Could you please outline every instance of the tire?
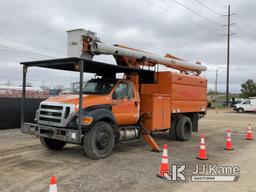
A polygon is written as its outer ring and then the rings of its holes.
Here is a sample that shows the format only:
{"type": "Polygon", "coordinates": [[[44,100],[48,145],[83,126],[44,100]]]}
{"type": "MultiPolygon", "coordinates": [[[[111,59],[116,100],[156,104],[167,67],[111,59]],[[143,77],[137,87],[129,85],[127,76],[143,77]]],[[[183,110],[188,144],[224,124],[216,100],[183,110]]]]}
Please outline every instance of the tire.
{"type": "Polygon", "coordinates": [[[240,107],[240,108],[237,109],[238,114],[239,113],[243,113],[244,111],[244,109],[240,107]]]}
{"type": "Polygon", "coordinates": [[[169,134],[172,140],[177,140],[176,127],[177,120],[175,119],[171,119],[171,128],[169,130],[169,134]]]}
{"type": "Polygon", "coordinates": [[[109,123],[101,121],[99,121],[88,131],[85,134],[83,142],[83,148],[85,153],[89,158],[94,159],[100,159],[108,157],[111,153],[114,147],[115,141],[115,137],[114,132],[112,127],[109,123]]]}
{"type": "Polygon", "coordinates": [[[180,118],[177,123],[176,127],[176,131],[177,139],[181,141],[186,141],[190,139],[191,138],[192,128],[192,122],[190,118],[186,116],[184,116],[180,118]]]}
{"type": "Polygon", "coordinates": [[[63,148],[66,144],[66,142],[61,141],[48,138],[40,137],[40,141],[43,146],[48,149],[53,150],[59,150],[63,148]]]}

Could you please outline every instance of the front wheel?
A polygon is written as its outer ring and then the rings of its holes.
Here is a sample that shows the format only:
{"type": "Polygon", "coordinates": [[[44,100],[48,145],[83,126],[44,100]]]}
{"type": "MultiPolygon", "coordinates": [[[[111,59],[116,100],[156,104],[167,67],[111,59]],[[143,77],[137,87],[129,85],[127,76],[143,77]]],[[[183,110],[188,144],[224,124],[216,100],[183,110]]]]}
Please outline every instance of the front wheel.
{"type": "Polygon", "coordinates": [[[242,108],[238,108],[237,111],[239,113],[243,113],[244,111],[244,109],[242,108]]]}
{"type": "Polygon", "coordinates": [[[59,150],[63,148],[66,144],[66,142],[61,141],[48,138],[42,137],[40,137],[40,141],[43,146],[48,149],[53,150],[59,150]]]}
{"type": "Polygon", "coordinates": [[[93,159],[100,159],[105,158],[110,155],[114,147],[115,142],[115,138],[114,133],[112,126],[108,123],[107,122],[99,121],[88,131],[85,133],[83,143],[83,147],[85,154],[89,157],[93,159]]]}

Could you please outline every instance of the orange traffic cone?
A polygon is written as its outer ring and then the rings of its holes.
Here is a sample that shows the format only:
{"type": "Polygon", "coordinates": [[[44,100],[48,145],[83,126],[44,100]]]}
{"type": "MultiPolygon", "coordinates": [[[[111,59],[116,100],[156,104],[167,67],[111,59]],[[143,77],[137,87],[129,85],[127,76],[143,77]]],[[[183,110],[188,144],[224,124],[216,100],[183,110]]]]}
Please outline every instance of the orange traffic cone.
{"type": "Polygon", "coordinates": [[[247,135],[246,139],[249,140],[253,140],[253,137],[251,129],[251,125],[249,122],[247,135]]]}
{"type": "Polygon", "coordinates": [[[229,129],[227,130],[226,143],[226,148],[224,149],[229,150],[233,150],[231,136],[231,130],[229,129]]]}
{"type": "Polygon", "coordinates": [[[55,176],[51,176],[50,181],[50,185],[49,192],[57,192],[57,185],[55,176]]]}
{"type": "Polygon", "coordinates": [[[168,145],[164,144],[163,149],[162,158],[160,168],[160,173],[156,175],[159,177],[163,177],[165,173],[169,174],[169,166],[168,157],[167,146],[168,145]]]}
{"type": "Polygon", "coordinates": [[[208,160],[206,153],[206,151],[205,138],[204,134],[201,134],[200,144],[199,157],[198,155],[197,159],[202,160],[208,160]]]}

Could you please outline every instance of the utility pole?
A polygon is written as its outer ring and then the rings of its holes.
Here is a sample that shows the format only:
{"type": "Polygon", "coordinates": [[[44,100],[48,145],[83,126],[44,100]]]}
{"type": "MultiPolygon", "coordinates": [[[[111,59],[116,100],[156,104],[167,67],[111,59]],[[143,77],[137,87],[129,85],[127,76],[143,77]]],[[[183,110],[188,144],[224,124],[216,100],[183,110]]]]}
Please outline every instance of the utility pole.
{"type": "Polygon", "coordinates": [[[223,35],[226,36],[227,36],[227,67],[226,84],[226,103],[228,107],[229,103],[229,77],[230,55],[230,36],[233,35],[234,35],[234,33],[230,33],[230,26],[235,24],[236,23],[231,23],[230,21],[230,17],[234,15],[235,15],[235,13],[231,14],[230,11],[230,5],[228,5],[228,13],[227,15],[223,15],[223,16],[228,17],[228,24],[223,26],[227,26],[227,35],[223,35]]]}
{"type": "Polygon", "coordinates": [[[216,70],[216,74],[215,85],[215,105],[216,113],[218,113],[218,100],[217,95],[218,97],[217,93],[218,95],[218,70],[216,70]]]}

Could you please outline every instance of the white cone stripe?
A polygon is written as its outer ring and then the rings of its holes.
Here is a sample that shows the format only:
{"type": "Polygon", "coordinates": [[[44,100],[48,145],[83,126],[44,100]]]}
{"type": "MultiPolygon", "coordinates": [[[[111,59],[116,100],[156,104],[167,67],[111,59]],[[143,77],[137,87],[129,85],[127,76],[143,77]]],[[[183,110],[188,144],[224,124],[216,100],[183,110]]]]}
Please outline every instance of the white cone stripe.
{"type": "Polygon", "coordinates": [[[231,133],[229,131],[227,134],[227,137],[231,137],[231,133]]]}
{"type": "Polygon", "coordinates": [[[57,192],[57,185],[55,184],[51,184],[50,187],[49,192],[57,192]]]}
{"type": "Polygon", "coordinates": [[[231,142],[231,138],[227,138],[227,140],[225,140],[231,142]]]}
{"type": "Polygon", "coordinates": [[[163,152],[163,156],[168,156],[167,149],[164,149],[163,152]]]}
{"type": "Polygon", "coordinates": [[[168,159],[166,158],[162,158],[162,164],[168,164],[168,159]]]}
{"type": "Polygon", "coordinates": [[[200,145],[200,149],[205,149],[206,148],[205,145],[200,145]]]}
{"type": "Polygon", "coordinates": [[[205,139],[203,138],[201,138],[201,144],[205,144],[205,139]]]}
{"type": "Polygon", "coordinates": [[[251,133],[251,130],[248,130],[248,133],[251,133]]]}

